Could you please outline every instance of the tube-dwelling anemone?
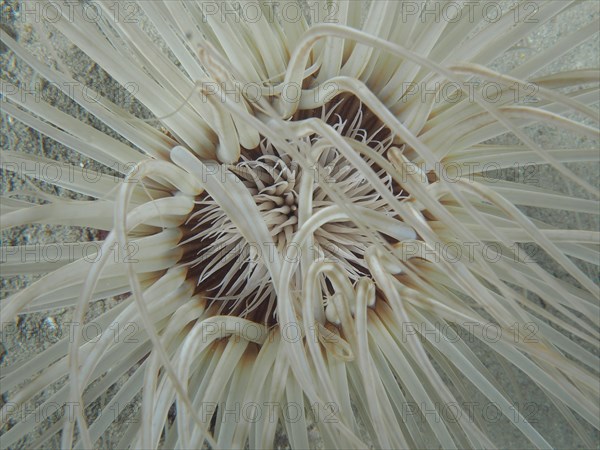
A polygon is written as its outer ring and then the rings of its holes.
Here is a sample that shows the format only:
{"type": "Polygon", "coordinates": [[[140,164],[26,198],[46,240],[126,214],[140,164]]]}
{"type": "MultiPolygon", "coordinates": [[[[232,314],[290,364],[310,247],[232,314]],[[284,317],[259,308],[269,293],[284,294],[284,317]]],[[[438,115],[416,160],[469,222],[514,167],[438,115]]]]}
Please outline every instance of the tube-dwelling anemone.
{"type": "Polygon", "coordinates": [[[98,121],[93,125],[72,116],[45,98],[23,95],[27,83],[3,84],[3,120],[9,116],[97,164],[98,172],[69,164],[64,176],[48,180],[43,171],[21,169],[54,164],[45,156],[9,148],[1,154],[4,171],[32,179],[2,196],[2,229],[42,224],[93,228],[101,238],[92,259],[84,241],[3,247],[3,275],[43,274],[38,280],[2,301],[2,320],[66,308],[82,329],[27,359],[6,362],[2,370],[3,411],[2,447],[32,447],[93,448],[120,426],[117,448],[272,448],[279,426],[293,449],[320,445],[326,448],[487,448],[497,446],[493,423],[472,410],[493,406],[507,428],[518,430],[526,445],[545,448],[554,445],[542,418],[532,422],[517,380],[527,379],[586,447],[597,446],[600,396],[598,381],[598,287],[588,270],[598,264],[599,232],[542,221],[529,206],[597,218],[598,189],[570,170],[569,162],[598,163],[598,69],[543,72],[562,55],[586,42],[598,27],[597,17],[516,65],[502,70],[501,58],[523,39],[563,14],[570,14],[575,1],[537,3],[533,22],[519,2],[490,20],[489,3],[457,2],[435,14],[412,11],[422,3],[336,1],[301,3],[309,12],[292,20],[275,3],[169,1],[135,2],[136,20],[125,20],[114,11],[131,12],[126,2],[97,3],[99,14],[92,22],[84,4],[38,2],[59,12],[49,21],[34,24],[32,29],[51,58],[37,58],[32,48],[2,28],[0,34],[7,51],[98,121]],[[121,87],[135,86],[135,99],[149,114],[137,116],[86,84],[46,36],[49,31],[73,43],[121,87]],[[485,172],[492,162],[494,168],[545,167],[574,186],[570,195],[523,183],[490,179],[485,172]],[[574,134],[586,144],[575,149],[540,143],[531,129],[541,126],[574,134]],[[117,296],[121,299],[90,322],[87,311],[99,300],[117,296]],[[48,244],[75,258],[43,261],[48,244]],[[117,338],[111,330],[135,323],[135,339],[117,338]],[[30,419],[53,404],[60,409],[50,422],[30,419]],[[533,244],[547,259],[534,261],[523,252],[523,244],[533,244]],[[83,197],[75,199],[42,190],[48,183],[83,197]],[[93,339],[84,338],[91,325],[104,331],[93,339]],[[119,172],[117,184],[101,167],[119,172]],[[488,367],[491,358],[502,367],[497,372],[488,367]],[[126,420],[124,408],[138,404],[126,420]]]}

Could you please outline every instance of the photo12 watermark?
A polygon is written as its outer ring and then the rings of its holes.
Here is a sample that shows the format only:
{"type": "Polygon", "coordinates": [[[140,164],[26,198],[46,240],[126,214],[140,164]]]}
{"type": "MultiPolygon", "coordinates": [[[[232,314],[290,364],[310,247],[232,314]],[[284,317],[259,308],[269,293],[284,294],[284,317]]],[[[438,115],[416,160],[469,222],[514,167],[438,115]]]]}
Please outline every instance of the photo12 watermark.
{"type": "Polygon", "coordinates": [[[135,82],[129,81],[122,84],[119,89],[111,89],[105,93],[102,92],[102,86],[98,86],[94,88],[78,81],[36,81],[31,83],[18,86],[12,83],[0,79],[0,91],[2,95],[0,98],[0,102],[12,101],[19,104],[23,104],[32,102],[37,103],[43,102],[51,104],[56,101],[56,94],[51,91],[56,90],[61,92],[71,98],[80,100],[84,103],[101,103],[106,94],[110,94],[111,101],[121,104],[127,104],[135,100],[135,96],[139,90],[139,85],[135,82]]]}
{"type": "MultiPolygon", "coordinates": [[[[103,339],[110,341],[113,344],[139,344],[142,340],[140,330],[144,330],[140,323],[133,321],[114,321],[108,324],[93,320],[83,323],[69,320],[63,321],[59,324],[53,319],[49,321],[45,319],[34,325],[28,324],[36,334],[52,342],[55,342],[63,339],[72,344],[78,338],[84,343],[97,343],[103,339]]],[[[0,322],[0,336],[2,336],[3,342],[17,341],[23,338],[23,331],[20,325],[20,321],[0,322]]]]}
{"type": "Polygon", "coordinates": [[[462,2],[449,0],[439,0],[435,1],[406,1],[398,2],[399,11],[399,22],[405,24],[416,21],[423,23],[455,23],[466,20],[470,23],[477,23],[484,22],[488,24],[496,23],[504,19],[514,24],[523,23],[538,23],[540,4],[534,1],[514,2],[494,2],[466,1],[462,2]]]}
{"type": "Polygon", "coordinates": [[[46,263],[64,265],[76,261],[91,264],[99,262],[102,258],[104,252],[108,252],[108,261],[114,264],[139,263],[137,256],[140,251],[139,241],[129,241],[125,244],[115,243],[105,250],[101,241],[89,241],[80,243],[64,244],[51,243],[45,244],[37,243],[20,246],[0,246],[0,264],[21,264],[46,263]]]}
{"type": "MultiPolygon", "coordinates": [[[[267,24],[328,23],[338,23],[342,8],[337,2],[312,2],[276,0],[249,0],[245,1],[229,0],[201,0],[197,2],[190,2],[182,4],[183,11],[198,16],[200,24],[223,23],[267,24]]],[[[77,22],[92,24],[99,24],[106,22],[129,24],[140,24],[146,16],[143,6],[137,1],[96,0],[60,0],[31,0],[19,2],[2,10],[2,21],[19,20],[25,23],[57,23],[61,21],[72,23],[77,22]]]]}

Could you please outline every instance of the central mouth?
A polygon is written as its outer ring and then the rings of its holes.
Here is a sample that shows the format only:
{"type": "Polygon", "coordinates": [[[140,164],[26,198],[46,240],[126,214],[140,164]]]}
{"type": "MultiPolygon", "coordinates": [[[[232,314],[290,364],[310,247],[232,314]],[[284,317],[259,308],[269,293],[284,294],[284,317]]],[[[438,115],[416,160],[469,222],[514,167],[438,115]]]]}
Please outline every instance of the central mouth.
{"type": "Polygon", "coordinates": [[[279,154],[274,150],[267,148],[264,154],[255,160],[249,160],[243,156],[243,161],[229,169],[238,176],[254,199],[259,210],[263,216],[278,251],[285,250],[286,243],[291,241],[291,237],[298,227],[298,191],[297,186],[300,182],[302,172],[289,156],[279,154]]]}
{"type": "MultiPolygon", "coordinates": [[[[267,243],[248,242],[218,202],[206,192],[197,198],[195,208],[185,224],[182,242],[185,251],[183,262],[189,266],[188,276],[196,283],[198,291],[215,305],[218,314],[234,315],[268,325],[277,324],[277,298],[265,261],[276,253],[283,259],[334,262],[352,283],[369,274],[364,255],[375,239],[394,240],[388,236],[366,230],[350,220],[329,222],[315,231],[309,246],[301,248],[293,245],[292,239],[308,213],[313,214],[338,202],[330,195],[332,189],[352,205],[391,218],[396,215],[388,204],[366,179],[365,174],[356,168],[333,146],[328,144],[320,137],[313,135],[293,142],[298,154],[307,155],[318,147],[318,157],[309,165],[301,164],[291,155],[280,150],[264,138],[256,149],[242,154],[239,162],[225,166],[229,182],[241,183],[251,196],[273,240],[267,243]],[[305,211],[304,218],[301,213],[303,207],[305,211]]],[[[356,139],[383,156],[392,144],[392,135],[383,133],[379,123],[371,117],[365,121],[366,113],[350,98],[317,112],[342,136],[356,139]]],[[[397,198],[406,197],[405,193],[396,186],[390,175],[371,161],[368,166],[397,198]]],[[[324,299],[334,295],[328,282],[323,281],[321,288],[324,299]]],[[[297,273],[297,285],[302,285],[302,273],[297,273]]]]}

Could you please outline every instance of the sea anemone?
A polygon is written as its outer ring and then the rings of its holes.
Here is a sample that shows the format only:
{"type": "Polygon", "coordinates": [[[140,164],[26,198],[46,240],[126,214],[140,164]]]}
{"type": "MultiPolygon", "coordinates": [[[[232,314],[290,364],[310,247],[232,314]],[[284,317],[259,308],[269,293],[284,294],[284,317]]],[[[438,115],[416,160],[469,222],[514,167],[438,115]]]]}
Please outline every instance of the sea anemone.
{"type": "Polygon", "coordinates": [[[578,175],[581,164],[598,175],[598,70],[580,65],[557,71],[557,64],[598,32],[598,5],[593,2],[407,2],[170,1],[135,2],[27,2],[4,5],[3,57],[2,95],[3,136],[18,122],[39,133],[41,152],[4,137],[2,204],[2,269],[6,286],[26,275],[36,276],[2,301],[3,341],[8,350],[2,365],[2,447],[265,448],[288,445],[292,448],[489,448],[504,442],[497,430],[520,432],[519,444],[545,448],[554,445],[550,417],[560,417],[578,445],[598,446],[599,411],[597,182],[578,175]],[[40,319],[63,332],[34,355],[18,353],[25,323],[40,319]],[[554,39],[545,34],[557,18],[591,12],[590,18],[554,39]],[[71,239],[43,235],[60,229],[74,230],[71,239]],[[65,148],[58,163],[44,147],[65,148]],[[578,146],[564,144],[557,136],[577,138],[578,146]],[[576,217],[575,227],[562,223],[560,217],[576,217]],[[541,36],[544,45],[525,44],[541,36]],[[49,311],[64,318],[56,325],[49,311]]]}

